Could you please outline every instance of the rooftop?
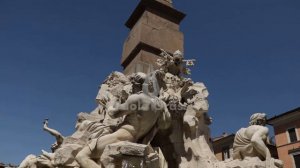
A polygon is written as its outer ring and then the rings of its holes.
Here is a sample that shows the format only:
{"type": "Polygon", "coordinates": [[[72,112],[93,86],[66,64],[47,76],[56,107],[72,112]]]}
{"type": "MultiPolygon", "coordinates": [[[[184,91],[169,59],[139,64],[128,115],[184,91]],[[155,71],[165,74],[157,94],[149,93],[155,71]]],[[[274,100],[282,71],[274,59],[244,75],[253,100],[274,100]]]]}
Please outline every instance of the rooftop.
{"type": "Polygon", "coordinates": [[[234,138],[235,134],[233,133],[231,134],[223,133],[221,136],[213,138],[213,142],[220,141],[218,140],[226,139],[232,137],[234,138]]]}
{"type": "Polygon", "coordinates": [[[290,116],[291,115],[300,114],[300,107],[299,107],[297,108],[296,108],[292,110],[286,112],[279,115],[276,115],[267,120],[267,121],[269,125],[273,125],[275,121],[284,117],[290,116]]]}

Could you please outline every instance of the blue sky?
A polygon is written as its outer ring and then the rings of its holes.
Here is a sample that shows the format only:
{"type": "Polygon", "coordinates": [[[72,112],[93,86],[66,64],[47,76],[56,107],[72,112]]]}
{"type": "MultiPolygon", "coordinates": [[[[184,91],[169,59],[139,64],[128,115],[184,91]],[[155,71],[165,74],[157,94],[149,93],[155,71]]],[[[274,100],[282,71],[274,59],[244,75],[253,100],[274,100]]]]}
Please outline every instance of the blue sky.
{"type": "MultiPolygon", "coordinates": [[[[41,149],[48,149],[55,139],[42,130],[42,123],[44,118],[50,118],[49,125],[59,130],[65,135],[71,134],[74,130],[76,114],[83,111],[90,112],[95,106],[95,98],[100,84],[110,72],[117,70],[121,71],[120,62],[122,46],[129,30],[123,25],[139,1],[135,0],[120,1],[78,0],[0,0],[0,137],[0,161],[4,162],[19,163],[28,153],[39,154],[41,149]]],[[[237,131],[240,127],[247,126],[250,115],[255,112],[266,112],[270,117],[287,111],[300,106],[300,2],[296,0],[211,0],[174,0],[175,7],[188,15],[181,25],[181,30],[185,35],[185,58],[197,58],[197,64],[192,70],[192,79],[204,82],[209,90],[210,114],[213,118],[213,123],[211,127],[212,135],[217,136],[225,132],[232,133],[237,131]]]]}

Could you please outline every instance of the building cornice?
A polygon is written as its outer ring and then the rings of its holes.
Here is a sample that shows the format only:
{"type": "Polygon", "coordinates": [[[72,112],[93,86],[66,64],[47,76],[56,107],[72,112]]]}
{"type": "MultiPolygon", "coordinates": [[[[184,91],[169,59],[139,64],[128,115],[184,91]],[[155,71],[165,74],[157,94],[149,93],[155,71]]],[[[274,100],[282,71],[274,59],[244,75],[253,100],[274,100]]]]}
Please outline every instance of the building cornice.
{"type": "Polygon", "coordinates": [[[297,108],[289,111],[273,117],[267,120],[267,123],[270,125],[275,126],[283,124],[288,123],[295,120],[299,120],[300,114],[300,107],[297,108]]]}

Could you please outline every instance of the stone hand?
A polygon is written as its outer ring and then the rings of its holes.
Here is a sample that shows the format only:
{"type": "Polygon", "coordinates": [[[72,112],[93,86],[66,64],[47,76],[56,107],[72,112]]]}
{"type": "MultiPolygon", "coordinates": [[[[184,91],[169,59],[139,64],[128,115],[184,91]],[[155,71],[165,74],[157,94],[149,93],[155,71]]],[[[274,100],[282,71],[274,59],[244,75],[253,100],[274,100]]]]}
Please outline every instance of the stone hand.
{"type": "Polygon", "coordinates": [[[44,130],[47,126],[48,128],[48,120],[50,119],[45,119],[43,123],[44,126],[44,130]]]}

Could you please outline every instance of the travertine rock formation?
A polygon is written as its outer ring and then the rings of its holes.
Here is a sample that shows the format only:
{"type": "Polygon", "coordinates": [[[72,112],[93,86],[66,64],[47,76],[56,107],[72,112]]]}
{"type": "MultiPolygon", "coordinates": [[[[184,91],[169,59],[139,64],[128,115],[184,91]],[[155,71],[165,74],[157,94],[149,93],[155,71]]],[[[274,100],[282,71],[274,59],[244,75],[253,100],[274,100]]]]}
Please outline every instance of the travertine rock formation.
{"type": "Polygon", "coordinates": [[[115,167],[115,168],[120,167],[137,167],[150,168],[159,167],[159,157],[158,153],[157,153],[147,145],[134,143],[127,142],[123,141],[123,142],[114,143],[114,144],[107,145],[101,158],[101,162],[104,167],[112,168],[115,167]]]}

